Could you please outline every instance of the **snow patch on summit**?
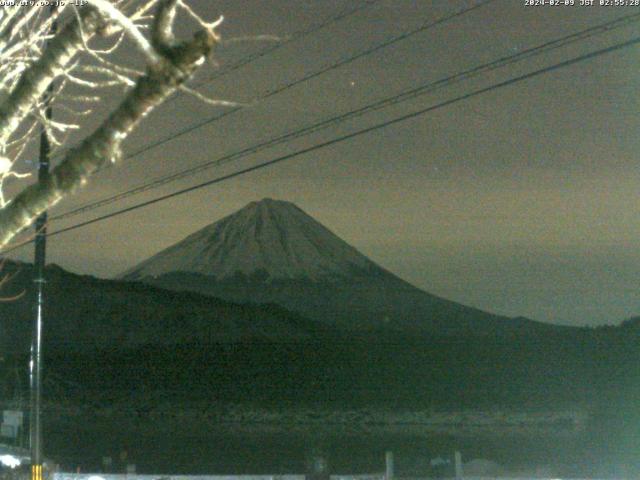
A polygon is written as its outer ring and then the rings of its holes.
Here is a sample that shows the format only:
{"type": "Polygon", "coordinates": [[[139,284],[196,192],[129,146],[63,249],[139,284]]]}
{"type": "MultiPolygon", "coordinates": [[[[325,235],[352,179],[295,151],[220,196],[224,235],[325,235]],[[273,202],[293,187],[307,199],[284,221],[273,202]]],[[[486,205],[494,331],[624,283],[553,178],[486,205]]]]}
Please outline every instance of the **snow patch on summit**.
{"type": "Polygon", "coordinates": [[[122,275],[125,278],[136,278],[153,277],[172,272],[187,272],[213,276],[220,280],[233,277],[239,274],[249,275],[266,275],[270,279],[293,279],[302,278],[317,280],[332,276],[349,277],[359,273],[368,274],[384,270],[290,202],[267,199],[257,202],[252,202],[240,210],[194,233],[178,243],[155,255],[122,275]]]}

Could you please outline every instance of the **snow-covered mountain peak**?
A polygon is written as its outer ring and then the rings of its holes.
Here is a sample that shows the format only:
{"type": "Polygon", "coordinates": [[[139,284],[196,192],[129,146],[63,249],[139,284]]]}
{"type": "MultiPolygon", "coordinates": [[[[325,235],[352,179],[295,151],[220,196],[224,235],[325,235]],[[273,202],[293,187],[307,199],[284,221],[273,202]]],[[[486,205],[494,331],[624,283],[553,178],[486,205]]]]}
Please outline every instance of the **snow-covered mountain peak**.
{"type": "Polygon", "coordinates": [[[250,203],[238,211],[196,232],[123,274],[126,280],[137,280],[170,290],[196,292],[238,303],[263,303],[276,304],[310,319],[348,329],[390,329],[451,335],[487,333],[493,335],[502,332],[545,331],[546,326],[525,320],[516,322],[447,300],[418,289],[375,264],[292,203],[267,198],[260,201],[250,203]]]}
{"type": "Polygon", "coordinates": [[[361,273],[383,270],[292,203],[266,198],[250,203],[240,210],[194,233],[178,243],[155,255],[122,275],[131,279],[157,276],[172,272],[188,272],[214,276],[220,280],[234,277],[239,274],[263,277],[267,279],[292,279],[301,278],[317,280],[333,276],[347,277],[361,273]]]}

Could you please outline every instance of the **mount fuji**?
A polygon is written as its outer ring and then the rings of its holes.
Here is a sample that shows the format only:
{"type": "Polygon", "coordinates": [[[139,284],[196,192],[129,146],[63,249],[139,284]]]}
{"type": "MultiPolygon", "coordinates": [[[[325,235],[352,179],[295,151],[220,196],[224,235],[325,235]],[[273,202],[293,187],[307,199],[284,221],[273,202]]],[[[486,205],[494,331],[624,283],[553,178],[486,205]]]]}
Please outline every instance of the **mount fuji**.
{"type": "Polygon", "coordinates": [[[240,276],[253,277],[257,276],[268,282],[301,279],[313,281],[321,281],[331,278],[347,278],[356,275],[379,273],[382,269],[293,204],[288,202],[265,199],[259,202],[253,202],[237,212],[218,221],[189,236],[182,241],[150,258],[124,274],[126,278],[154,277],[171,272],[181,271],[210,276],[220,281],[240,276]]]}
{"type": "Polygon", "coordinates": [[[312,319],[353,331],[382,330],[436,334],[487,334],[544,332],[557,327],[522,318],[507,318],[462,305],[422,291],[378,265],[341,239],[294,204],[284,201],[264,199],[249,204],[240,210],[190,235],[183,240],[151,257],[119,276],[122,280],[137,281],[172,290],[197,292],[239,303],[274,303],[312,319]]]}

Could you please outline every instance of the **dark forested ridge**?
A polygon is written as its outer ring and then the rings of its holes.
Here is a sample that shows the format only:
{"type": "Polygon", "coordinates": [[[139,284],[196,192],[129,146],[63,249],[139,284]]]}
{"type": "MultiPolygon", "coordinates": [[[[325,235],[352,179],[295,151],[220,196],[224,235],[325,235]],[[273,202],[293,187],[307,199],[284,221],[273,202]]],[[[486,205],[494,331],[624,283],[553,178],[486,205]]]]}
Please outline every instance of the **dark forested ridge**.
{"type": "MultiPolygon", "coordinates": [[[[604,394],[620,391],[638,379],[640,321],[634,318],[617,327],[575,328],[549,326],[542,334],[516,334],[510,330],[504,334],[459,336],[409,333],[383,328],[358,332],[343,331],[300,316],[275,305],[239,304],[188,292],[173,292],[134,282],[111,281],[75,275],[54,266],[48,268],[47,298],[48,306],[44,334],[48,371],[96,391],[162,388],[173,394],[213,396],[219,400],[276,403],[293,397],[300,402],[358,405],[402,403],[408,406],[450,405],[471,406],[556,404],[560,402],[590,402],[604,394]]],[[[21,358],[28,350],[32,296],[29,265],[19,265],[23,271],[11,283],[7,296],[26,290],[21,300],[0,303],[0,329],[5,359],[21,358]]]]}
{"type": "MultiPolygon", "coordinates": [[[[363,412],[421,412],[419,418],[428,420],[430,412],[490,412],[500,420],[506,411],[518,414],[506,423],[518,426],[530,443],[539,433],[539,425],[525,416],[550,411],[544,425],[577,435],[575,442],[598,446],[600,452],[631,452],[639,437],[640,414],[637,399],[640,392],[640,321],[634,318],[616,327],[585,328],[547,327],[541,335],[509,332],[491,335],[435,335],[382,328],[348,332],[307,319],[276,305],[243,305],[193,293],[169,291],[133,282],[101,280],[72,274],[52,265],[48,270],[48,308],[45,323],[45,401],[51,448],[60,455],[72,455],[65,440],[72,431],[85,447],[95,441],[95,449],[85,454],[99,458],[111,437],[125,425],[145,438],[150,451],[157,450],[171,428],[171,438],[180,438],[185,429],[204,440],[224,426],[251,426],[251,444],[264,429],[273,429],[280,416],[263,423],[264,412],[305,412],[305,420],[329,429],[334,422],[321,420],[332,412],[361,412],[344,416],[362,433],[385,424],[363,412]],[[586,411],[586,423],[578,425],[569,416],[553,420],[553,412],[586,411]]],[[[21,266],[23,273],[12,282],[5,295],[27,291],[19,301],[0,303],[0,325],[3,347],[0,371],[3,403],[12,406],[26,399],[28,337],[31,319],[29,266],[21,266]]],[[[449,427],[455,436],[467,427],[454,416],[449,427]]],[[[293,433],[278,437],[289,446],[299,443],[293,433]]],[[[440,442],[425,429],[421,437],[440,442]]],[[[413,436],[421,425],[408,423],[413,436]]]]}

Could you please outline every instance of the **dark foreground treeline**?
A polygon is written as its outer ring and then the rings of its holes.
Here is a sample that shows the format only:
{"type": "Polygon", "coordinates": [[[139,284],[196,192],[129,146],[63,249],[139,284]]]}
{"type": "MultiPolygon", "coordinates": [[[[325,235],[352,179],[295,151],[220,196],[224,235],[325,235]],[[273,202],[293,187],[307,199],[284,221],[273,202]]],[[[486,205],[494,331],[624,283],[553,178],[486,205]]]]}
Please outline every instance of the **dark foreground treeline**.
{"type": "MultiPolygon", "coordinates": [[[[104,399],[123,393],[155,390],[164,391],[168,398],[190,400],[202,398],[225,402],[253,403],[263,406],[278,406],[290,404],[347,407],[389,406],[405,409],[437,407],[456,408],[492,408],[496,407],[541,408],[580,404],[609,403],[614,399],[640,391],[640,335],[638,329],[618,327],[609,329],[577,330],[571,333],[543,337],[467,338],[430,339],[388,334],[384,335],[325,338],[317,342],[270,342],[245,340],[239,343],[183,344],[172,346],[146,346],[134,349],[111,348],[87,352],[45,352],[46,372],[51,381],[78,387],[78,398],[99,396],[104,399]]],[[[25,357],[6,358],[5,367],[25,361],[25,357]]]]}
{"type": "MultiPolygon", "coordinates": [[[[273,305],[239,304],[197,294],[172,292],[137,283],[101,280],[71,274],[51,265],[48,274],[44,345],[45,443],[49,452],[81,462],[119,454],[119,448],[138,449],[134,462],[149,468],[164,465],[186,473],[241,472],[240,466],[252,465],[249,473],[295,472],[300,464],[286,464],[287,457],[300,460],[309,440],[290,435],[262,438],[260,432],[232,440],[212,430],[212,424],[181,421],[181,413],[206,403],[216,408],[238,404],[247,411],[316,408],[327,410],[378,409],[392,412],[422,410],[554,411],[584,407],[590,416],[585,432],[574,439],[540,440],[534,436],[516,441],[495,439],[400,438],[394,445],[429,444],[435,457],[438,445],[448,451],[467,442],[469,455],[487,455],[504,447],[503,459],[528,454],[540,447],[540,457],[577,455],[574,463],[602,463],[601,458],[631,459],[637,463],[637,446],[640,442],[640,320],[630,321],[619,327],[584,329],[543,326],[526,335],[512,327],[500,336],[434,338],[426,333],[400,334],[387,329],[353,335],[273,305]],[[171,421],[153,412],[168,405],[173,409],[171,421]]],[[[22,266],[22,272],[2,292],[8,296],[27,291],[19,301],[0,303],[0,397],[5,407],[28,409],[28,358],[33,292],[29,266],[22,266]]],[[[351,440],[352,449],[342,448],[347,440],[337,435],[331,447],[345,458],[344,469],[373,449],[366,434],[351,440]]],[[[385,435],[374,442],[382,452],[393,442],[385,435]]],[[[528,323],[514,320],[516,326],[528,323]]]]}
{"type": "MultiPolygon", "coordinates": [[[[278,410],[303,407],[341,410],[375,408],[394,412],[430,409],[453,411],[458,410],[553,411],[585,406],[590,415],[585,431],[572,438],[554,440],[523,437],[518,440],[454,438],[345,438],[339,435],[325,441],[343,470],[352,466],[364,471],[391,445],[406,456],[405,465],[441,449],[465,448],[465,455],[479,455],[503,461],[532,455],[539,461],[566,462],[600,464],[633,464],[640,424],[640,354],[638,329],[631,323],[623,327],[589,330],[543,337],[428,339],[389,334],[337,337],[319,342],[270,342],[246,340],[240,343],[186,344],[70,352],[49,350],[45,355],[45,403],[65,402],[66,407],[83,409],[83,416],[47,419],[49,448],[62,457],[98,461],[107,452],[116,456],[120,447],[129,449],[140,467],[169,469],[173,465],[176,471],[237,473],[242,465],[248,473],[300,469],[311,440],[294,435],[263,438],[260,434],[227,438],[179,422],[169,428],[166,418],[152,417],[154,406],[171,404],[178,415],[199,402],[240,405],[250,411],[255,408],[278,410]],[[86,412],[107,410],[114,405],[112,418],[92,419],[86,412]],[[124,424],[118,409],[124,405],[136,414],[124,424]],[[410,446],[415,444],[428,451],[413,455],[410,446]],[[352,454],[345,453],[344,445],[350,445],[352,454]]],[[[26,356],[7,356],[3,360],[4,398],[10,399],[18,370],[26,383],[26,356]]]]}

